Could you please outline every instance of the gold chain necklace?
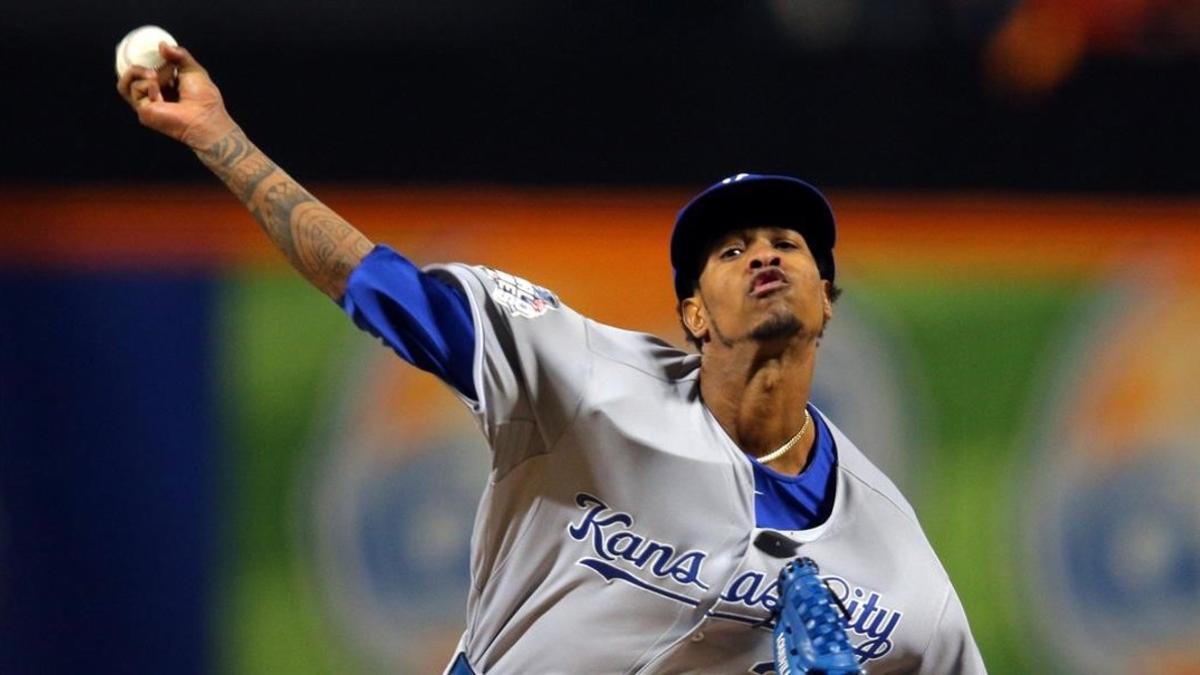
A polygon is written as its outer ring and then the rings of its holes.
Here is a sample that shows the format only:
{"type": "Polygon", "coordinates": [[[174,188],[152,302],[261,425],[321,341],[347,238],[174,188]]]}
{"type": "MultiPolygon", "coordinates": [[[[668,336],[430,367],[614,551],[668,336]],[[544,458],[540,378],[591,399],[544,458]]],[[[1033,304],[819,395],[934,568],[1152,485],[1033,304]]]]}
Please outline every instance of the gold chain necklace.
{"type": "Polygon", "coordinates": [[[807,430],[811,422],[811,416],[805,407],[805,420],[801,428],[797,434],[776,450],[764,456],[757,458],[760,463],[765,464],[780,458],[790,450],[797,443],[807,430]]]}

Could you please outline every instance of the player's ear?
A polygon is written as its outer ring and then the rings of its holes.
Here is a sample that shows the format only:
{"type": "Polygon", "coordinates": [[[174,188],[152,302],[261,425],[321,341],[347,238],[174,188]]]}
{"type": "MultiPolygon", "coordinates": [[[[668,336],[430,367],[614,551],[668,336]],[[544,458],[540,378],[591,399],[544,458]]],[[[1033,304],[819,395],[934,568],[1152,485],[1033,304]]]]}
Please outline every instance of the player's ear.
{"type": "Polygon", "coordinates": [[[828,280],[822,280],[823,291],[822,295],[824,322],[827,324],[833,317],[833,298],[834,290],[833,283],[828,280]]]}
{"type": "Polygon", "coordinates": [[[694,295],[684,299],[680,303],[680,318],[685,328],[692,337],[697,340],[703,340],[708,331],[708,325],[706,313],[697,297],[694,295]]]}

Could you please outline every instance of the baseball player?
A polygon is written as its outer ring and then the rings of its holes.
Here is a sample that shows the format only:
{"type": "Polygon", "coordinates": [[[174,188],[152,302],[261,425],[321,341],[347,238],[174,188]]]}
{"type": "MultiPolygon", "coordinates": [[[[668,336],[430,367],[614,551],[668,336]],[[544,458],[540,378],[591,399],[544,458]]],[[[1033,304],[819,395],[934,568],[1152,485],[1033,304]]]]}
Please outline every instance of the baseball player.
{"type": "Polygon", "coordinates": [[[375,245],[271,162],[235,124],[208,74],[185,49],[162,44],[161,54],[178,68],[178,96],[167,101],[153,71],[134,66],[117,85],[144,125],[185,143],[242,201],[295,268],[404,359],[444,380],[473,412],[491,448],[491,471],[473,530],[466,629],[447,673],[775,673],[770,623],[781,600],[777,580],[788,556],[762,545],[764,531],[820,564],[821,579],[838,602],[857,661],[870,673],[983,673],[983,665],[958,598],[909,505],[894,486],[809,399],[818,346],[836,300],[833,213],[817,189],[792,177],[739,175],[710,186],[681,211],[669,244],[680,322],[699,354],[685,353],[656,338],[603,325],[571,311],[553,292],[499,270],[455,264],[418,267],[387,246],[375,245]]]}

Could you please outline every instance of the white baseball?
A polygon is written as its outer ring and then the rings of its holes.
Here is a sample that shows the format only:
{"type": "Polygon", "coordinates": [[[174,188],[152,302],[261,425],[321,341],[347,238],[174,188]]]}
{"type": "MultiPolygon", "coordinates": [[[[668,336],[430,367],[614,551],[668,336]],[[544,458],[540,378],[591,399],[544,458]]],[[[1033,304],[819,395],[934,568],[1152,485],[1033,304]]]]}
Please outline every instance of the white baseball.
{"type": "Polygon", "coordinates": [[[165,42],[173,46],[178,44],[170,34],[158,26],[146,25],[135,29],[128,33],[118,44],[116,48],[116,71],[119,78],[130,66],[135,65],[157,69],[166,64],[158,49],[159,42],[165,42]]]}

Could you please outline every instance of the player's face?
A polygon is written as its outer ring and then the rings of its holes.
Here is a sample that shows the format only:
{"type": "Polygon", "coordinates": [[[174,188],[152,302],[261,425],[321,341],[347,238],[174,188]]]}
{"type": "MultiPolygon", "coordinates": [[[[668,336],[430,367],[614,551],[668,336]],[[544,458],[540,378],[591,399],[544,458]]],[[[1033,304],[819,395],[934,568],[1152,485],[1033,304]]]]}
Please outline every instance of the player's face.
{"type": "Polygon", "coordinates": [[[829,283],[821,279],[816,263],[802,235],[793,229],[774,227],[753,227],[732,231],[716,240],[708,252],[695,294],[683,303],[684,321],[693,334],[730,346],[741,341],[751,340],[760,342],[788,340],[798,336],[817,338],[832,315],[832,304],[829,298],[829,283]]]}

